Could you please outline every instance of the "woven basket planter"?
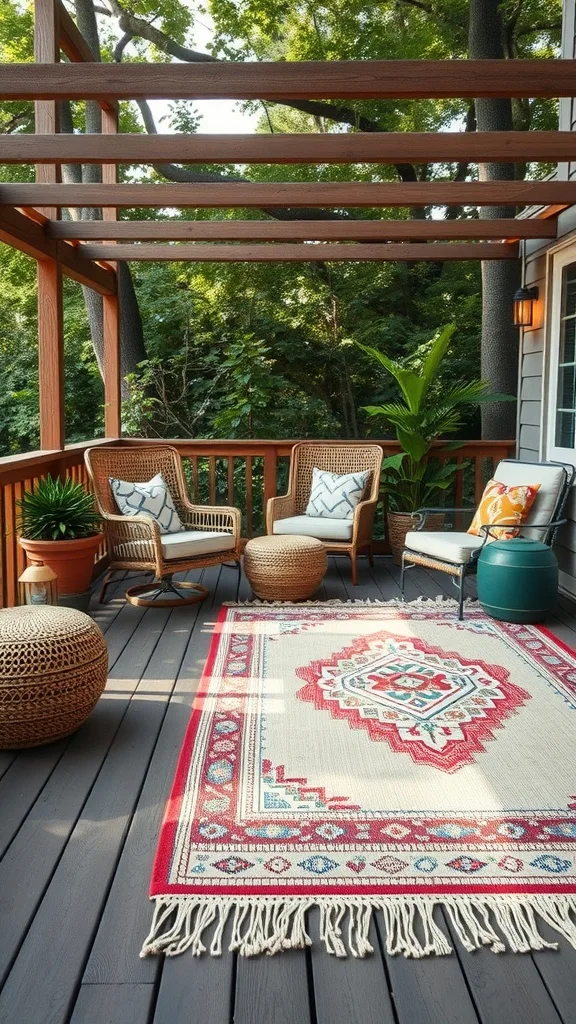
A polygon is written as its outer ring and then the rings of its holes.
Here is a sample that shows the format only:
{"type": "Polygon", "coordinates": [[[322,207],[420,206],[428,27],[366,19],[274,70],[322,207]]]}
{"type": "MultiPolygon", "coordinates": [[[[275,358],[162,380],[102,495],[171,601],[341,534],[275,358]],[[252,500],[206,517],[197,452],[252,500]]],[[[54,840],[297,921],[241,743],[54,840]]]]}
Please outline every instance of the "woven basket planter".
{"type": "MultiPolygon", "coordinates": [[[[416,529],[418,520],[408,513],[389,512],[387,514],[387,535],[394,561],[397,565],[401,564],[402,553],[404,549],[406,534],[416,529]]],[[[425,531],[437,531],[443,528],[445,518],[443,514],[437,514],[426,517],[425,531]]]]}
{"type": "Polygon", "coordinates": [[[105,686],[107,677],[107,648],[101,631],[87,615],[72,609],[47,606],[43,608],[23,607],[0,611],[0,748],[23,748],[49,743],[68,735],[78,728],[90,714],[105,686]]]}
{"type": "Polygon", "coordinates": [[[286,535],[261,537],[250,541],[246,546],[244,560],[244,570],[255,594],[262,599],[286,601],[304,600],[312,596],[321,584],[327,568],[327,554],[324,545],[318,540],[311,537],[286,535]]]}

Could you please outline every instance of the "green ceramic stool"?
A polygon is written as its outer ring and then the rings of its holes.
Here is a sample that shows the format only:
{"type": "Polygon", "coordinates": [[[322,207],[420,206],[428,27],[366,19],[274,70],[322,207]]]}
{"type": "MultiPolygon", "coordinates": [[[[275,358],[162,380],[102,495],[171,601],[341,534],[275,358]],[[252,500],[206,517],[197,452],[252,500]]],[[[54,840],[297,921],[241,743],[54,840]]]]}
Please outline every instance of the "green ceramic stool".
{"type": "Polygon", "coordinates": [[[477,576],[478,598],[483,608],[490,616],[503,621],[518,623],[530,623],[542,621],[555,605],[558,588],[558,565],[556,557],[552,549],[539,541],[526,538],[515,538],[508,540],[498,540],[485,544],[478,559],[477,576]]]}

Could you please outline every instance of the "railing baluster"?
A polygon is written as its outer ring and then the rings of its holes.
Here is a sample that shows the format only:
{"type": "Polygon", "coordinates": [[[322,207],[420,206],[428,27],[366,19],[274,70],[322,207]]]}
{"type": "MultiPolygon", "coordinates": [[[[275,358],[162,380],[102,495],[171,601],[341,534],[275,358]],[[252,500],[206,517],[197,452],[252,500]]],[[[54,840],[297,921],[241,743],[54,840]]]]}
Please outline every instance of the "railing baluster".
{"type": "Polygon", "coordinates": [[[457,455],[456,462],[457,466],[461,468],[457,471],[455,481],[455,507],[462,507],[464,503],[463,499],[464,481],[463,483],[464,471],[464,461],[462,455],[457,455]]]}
{"type": "Polygon", "coordinates": [[[474,494],[475,504],[478,505],[481,499],[484,488],[483,457],[481,453],[479,453],[474,460],[474,494]]]}
{"type": "Polygon", "coordinates": [[[209,504],[212,506],[216,504],[216,457],[212,455],[208,458],[209,481],[209,504]]]}
{"type": "Polygon", "coordinates": [[[228,455],[227,462],[227,501],[229,506],[234,506],[234,458],[232,455],[228,455]]]}
{"type": "Polygon", "coordinates": [[[252,496],[252,457],[247,455],[245,466],[245,481],[246,503],[246,532],[248,538],[252,537],[253,531],[253,519],[252,496]]]}
{"type": "Polygon", "coordinates": [[[5,549],[6,595],[6,605],[11,606],[17,604],[17,575],[15,550],[16,544],[16,535],[14,495],[14,484],[8,484],[4,489],[4,503],[6,520],[5,549]]]}
{"type": "Polygon", "coordinates": [[[16,482],[14,485],[14,503],[15,509],[14,528],[15,544],[16,570],[17,578],[21,575],[26,565],[26,558],[23,550],[17,540],[16,520],[17,512],[17,502],[21,500],[23,491],[22,482],[16,482]]]}
{"type": "Polygon", "coordinates": [[[199,484],[198,463],[198,459],[196,455],[190,457],[192,469],[193,499],[194,503],[199,503],[199,484]]]}
{"type": "Polygon", "coordinates": [[[266,516],[268,500],[277,495],[277,455],[275,449],[265,454],[264,459],[263,484],[263,516],[264,524],[266,524],[266,516]]]}

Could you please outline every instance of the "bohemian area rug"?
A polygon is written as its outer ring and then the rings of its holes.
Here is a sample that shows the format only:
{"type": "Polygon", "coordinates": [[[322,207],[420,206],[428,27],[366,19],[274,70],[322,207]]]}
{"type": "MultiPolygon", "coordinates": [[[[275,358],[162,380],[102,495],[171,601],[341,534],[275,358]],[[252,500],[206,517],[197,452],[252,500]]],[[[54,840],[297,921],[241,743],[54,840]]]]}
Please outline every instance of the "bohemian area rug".
{"type": "Polygon", "coordinates": [[[229,948],[247,956],[309,945],[305,912],[319,906],[322,938],[330,954],[363,956],[372,951],[368,938],[372,912],[380,914],[388,953],[410,956],[451,953],[450,943],[432,915],[440,904],[464,947],[522,952],[551,946],[539,933],[542,920],[576,947],[576,661],[573,653],[541,627],[496,623],[471,605],[463,622],[457,621],[453,603],[373,604],[244,605],[222,609],[181,757],[161,834],[150,892],[156,905],[152,928],[141,953],[221,953],[226,920],[231,919],[229,948]]]}

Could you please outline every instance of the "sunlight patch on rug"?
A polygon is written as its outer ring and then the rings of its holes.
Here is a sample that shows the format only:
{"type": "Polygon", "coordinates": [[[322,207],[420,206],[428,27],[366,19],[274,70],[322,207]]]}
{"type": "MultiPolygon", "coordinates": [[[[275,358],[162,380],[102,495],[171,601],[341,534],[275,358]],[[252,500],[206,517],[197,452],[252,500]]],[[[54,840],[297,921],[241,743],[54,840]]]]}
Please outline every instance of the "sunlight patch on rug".
{"type": "Polygon", "coordinates": [[[441,905],[466,950],[488,945],[494,952],[550,948],[538,929],[540,918],[576,947],[576,781],[572,755],[576,741],[576,655],[540,627],[495,623],[473,605],[459,623],[452,602],[244,605],[221,609],[160,836],[151,889],[156,912],[141,954],[221,953],[226,924],[230,918],[229,948],[247,956],[309,945],[305,912],[319,906],[321,938],[330,954],[363,956],[372,951],[368,938],[372,912],[382,915],[387,952],[414,956],[451,953],[451,946],[432,914],[441,905]]]}

